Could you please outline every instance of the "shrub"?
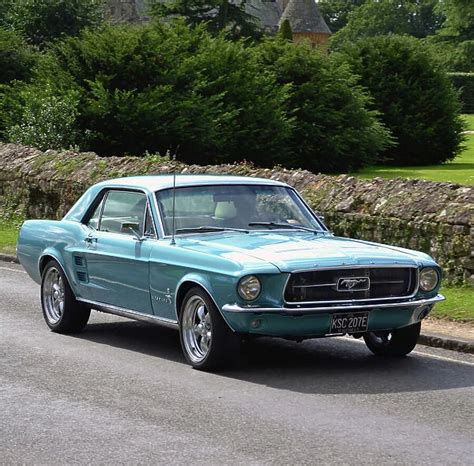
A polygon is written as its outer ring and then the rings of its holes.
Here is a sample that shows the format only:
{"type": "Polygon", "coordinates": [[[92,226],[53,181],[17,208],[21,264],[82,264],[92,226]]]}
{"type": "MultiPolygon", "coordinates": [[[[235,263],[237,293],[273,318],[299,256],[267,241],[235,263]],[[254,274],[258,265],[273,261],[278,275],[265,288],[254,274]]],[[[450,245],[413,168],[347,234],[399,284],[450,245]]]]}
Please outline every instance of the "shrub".
{"type": "Polygon", "coordinates": [[[462,111],[465,113],[474,113],[474,73],[448,73],[449,77],[453,85],[459,92],[460,98],[462,105],[462,111]]]}
{"type": "Polygon", "coordinates": [[[64,147],[75,144],[103,155],[129,154],[140,155],[147,152],[176,154],[178,160],[202,164],[247,160],[261,166],[296,166],[318,172],[336,172],[353,170],[373,162],[377,155],[390,144],[389,132],[379,123],[376,110],[367,110],[370,98],[346,64],[322,54],[305,44],[293,44],[280,38],[270,39],[258,45],[228,41],[221,35],[214,37],[201,26],[189,29],[182,21],[166,25],[128,26],[107,26],[100,30],[86,30],[78,37],[65,39],[50,46],[37,65],[33,82],[19,87],[13,100],[8,133],[11,140],[39,147],[64,147]]]}
{"type": "Polygon", "coordinates": [[[41,93],[37,89],[25,88],[20,92],[20,97],[25,103],[21,117],[21,122],[10,127],[7,132],[7,136],[10,142],[36,147],[42,150],[68,148],[76,142],[76,134],[74,128],[77,115],[77,93],[69,92],[59,96],[51,86],[47,86],[41,93]]]}
{"type": "Polygon", "coordinates": [[[371,98],[356,81],[356,77],[351,73],[348,66],[340,63],[320,53],[306,44],[292,44],[282,40],[268,40],[258,47],[263,67],[272,69],[276,74],[279,84],[291,86],[288,111],[294,118],[294,127],[282,165],[305,168],[315,172],[343,172],[356,169],[375,161],[378,153],[390,144],[389,134],[378,121],[376,112],[366,110],[371,98]]]}
{"type": "Polygon", "coordinates": [[[0,28],[0,84],[4,84],[14,80],[28,80],[31,76],[31,71],[36,61],[36,55],[33,49],[27,45],[22,37],[13,31],[0,28]]]}
{"type": "Polygon", "coordinates": [[[237,160],[245,158],[264,164],[271,153],[276,151],[283,145],[291,126],[284,112],[287,89],[277,85],[273,73],[260,69],[252,48],[240,42],[230,42],[221,37],[214,38],[201,26],[191,29],[181,23],[164,26],[129,27],[125,26],[107,27],[99,31],[86,31],[78,38],[69,38],[54,45],[44,63],[40,66],[35,86],[41,87],[43,81],[56,81],[58,88],[78,91],[80,98],[78,125],[82,133],[89,132],[84,148],[92,149],[103,155],[122,154],[140,155],[146,151],[177,154],[177,158],[189,162],[205,163],[237,160]]]}
{"type": "Polygon", "coordinates": [[[439,10],[439,0],[405,0],[401,1],[387,0],[379,0],[377,1],[367,1],[359,7],[353,9],[348,15],[347,25],[341,29],[332,37],[331,44],[333,48],[339,47],[345,43],[351,43],[361,38],[385,35],[406,34],[421,38],[435,34],[443,24],[444,16],[439,10]]]}
{"type": "Polygon", "coordinates": [[[450,83],[447,75],[434,61],[426,48],[420,46],[416,39],[404,36],[388,36],[363,39],[344,48],[344,59],[350,63],[354,72],[360,75],[360,82],[369,89],[374,98],[374,108],[380,112],[382,120],[391,131],[397,144],[384,152],[381,161],[393,164],[422,165],[439,163],[452,159],[460,152],[462,139],[462,122],[459,115],[459,105],[456,93],[450,83]]]}
{"type": "Polygon", "coordinates": [[[78,35],[83,28],[99,26],[103,19],[103,0],[22,0],[9,3],[5,21],[14,29],[22,34],[33,44],[41,46],[64,35],[71,36],[78,35]]]}

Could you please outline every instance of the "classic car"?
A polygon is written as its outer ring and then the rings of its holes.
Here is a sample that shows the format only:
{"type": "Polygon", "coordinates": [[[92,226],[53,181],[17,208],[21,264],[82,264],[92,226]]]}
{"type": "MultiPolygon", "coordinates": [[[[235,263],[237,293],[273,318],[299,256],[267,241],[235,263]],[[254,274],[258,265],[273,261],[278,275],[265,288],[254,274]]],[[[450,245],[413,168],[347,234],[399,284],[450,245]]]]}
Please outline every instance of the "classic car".
{"type": "Polygon", "coordinates": [[[349,335],[364,339],[368,348],[377,355],[403,356],[414,350],[422,322],[437,302],[445,299],[438,293],[442,270],[429,255],[411,250],[334,236],[295,190],[286,184],[266,179],[244,177],[189,175],[133,176],[105,181],[89,188],[62,220],[28,220],[22,226],[17,247],[18,258],[27,272],[41,287],[41,303],[46,323],[53,332],[72,333],[84,330],[92,309],[178,329],[185,359],[195,368],[213,370],[225,368],[238,358],[241,339],[255,336],[273,336],[300,341],[310,338],[349,335]]]}

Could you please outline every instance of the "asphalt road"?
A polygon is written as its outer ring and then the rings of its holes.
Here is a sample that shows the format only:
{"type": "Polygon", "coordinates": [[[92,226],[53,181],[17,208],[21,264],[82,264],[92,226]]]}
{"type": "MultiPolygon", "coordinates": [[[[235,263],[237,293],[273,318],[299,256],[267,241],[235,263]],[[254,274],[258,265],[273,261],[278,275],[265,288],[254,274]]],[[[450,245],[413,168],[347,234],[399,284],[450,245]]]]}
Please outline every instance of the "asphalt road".
{"type": "Polygon", "coordinates": [[[300,344],[273,339],[262,339],[248,345],[241,369],[221,374],[201,373],[184,364],[176,332],[94,312],[86,331],[77,337],[52,334],[43,322],[39,300],[39,289],[17,265],[0,263],[0,464],[52,464],[77,463],[113,464],[148,463],[207,463],[299,464],[320,463],[474,464],[473,419],[474,409],[474,357],[470,355],[419,346],[411,356],[400,360],[384,360],[371,355],[362,343],[347,337],[309,341],[300,344]]]}

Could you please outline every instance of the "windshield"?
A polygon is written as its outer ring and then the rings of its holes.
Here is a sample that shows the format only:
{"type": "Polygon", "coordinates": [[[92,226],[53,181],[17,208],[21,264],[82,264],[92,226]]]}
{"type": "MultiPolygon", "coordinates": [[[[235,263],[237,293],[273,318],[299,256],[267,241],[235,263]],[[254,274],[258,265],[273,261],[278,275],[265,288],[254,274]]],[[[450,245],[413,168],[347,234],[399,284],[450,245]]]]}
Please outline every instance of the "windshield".
{"type": "MultiPolygon", "coordinates": [[[[219,231],[223,229],[237,229],[243,231],[270,229],[285,229],[323,231],[321,226],[292,189],[284,187],[267,185],[211,185],[209,186],[183,187],[176,188],[175,201],[175,229],[177,234],[184,233],[191,233],[195,230],[203,232],[219,231]]],[[[167,189],[156,193],[157,200],[163,223],[165,235],[171,235],[173,222],[173,189],[167,189]]]]}

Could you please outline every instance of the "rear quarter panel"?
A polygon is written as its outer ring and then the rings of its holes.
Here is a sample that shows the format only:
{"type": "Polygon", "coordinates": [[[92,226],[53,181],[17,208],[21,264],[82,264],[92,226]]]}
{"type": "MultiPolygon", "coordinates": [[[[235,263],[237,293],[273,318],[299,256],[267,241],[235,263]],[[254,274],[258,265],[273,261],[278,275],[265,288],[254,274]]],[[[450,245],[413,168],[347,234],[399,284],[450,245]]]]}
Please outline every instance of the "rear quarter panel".
{"type": "Polygon", "coordinates": [[[17,247],[17,255],[20,262],[30,277],[37,283],[41,283],[41,277],[40,268],[41,262],[46,256],[50,256],[56,259],[62,267],[74,292],[78,289],[72,271],[72,255],[70,251],[83,247],[83,240],[86,235],[84,230],[84,226],[76,222],[47,220],[28,220],[22,226],[19,236],[17,247]]]}

